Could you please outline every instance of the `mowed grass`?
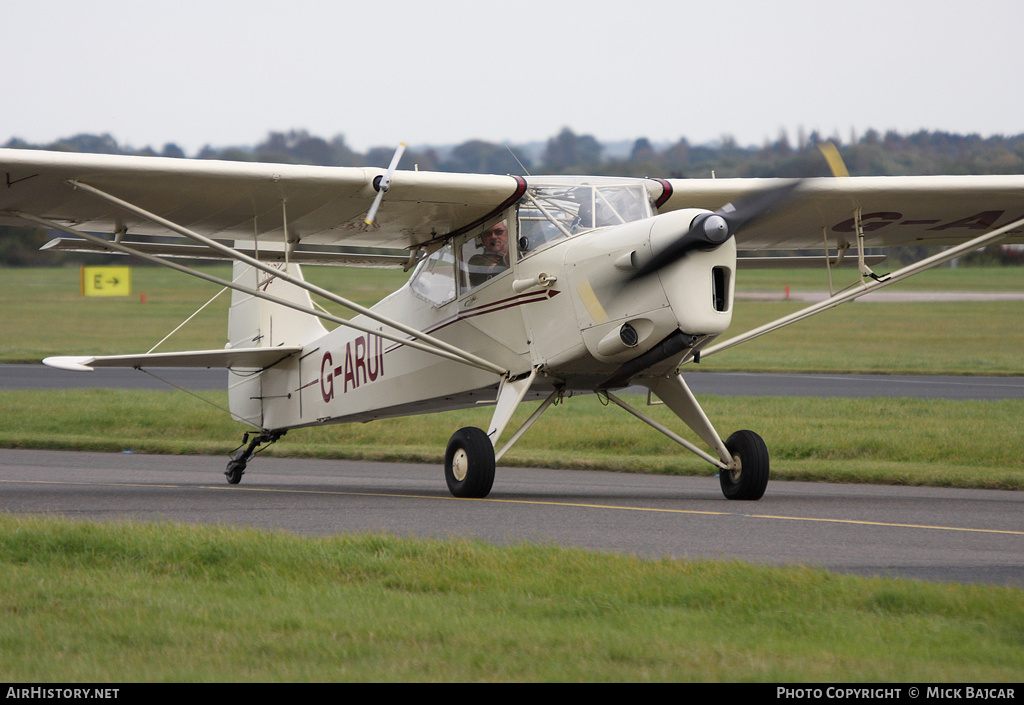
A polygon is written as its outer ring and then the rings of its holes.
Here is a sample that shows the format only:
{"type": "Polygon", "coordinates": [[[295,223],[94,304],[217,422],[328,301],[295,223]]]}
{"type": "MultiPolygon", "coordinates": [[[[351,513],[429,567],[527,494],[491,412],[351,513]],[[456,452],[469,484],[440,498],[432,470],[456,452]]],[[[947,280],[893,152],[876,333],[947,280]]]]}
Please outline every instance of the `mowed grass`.
{"type": "MultiPolygon", "coordinates": [[[[882,303],[855,302],[724,351],[684,370],[783,372],[1021,376],[1024,371],[1024,301],[959,301],[939,303],[923,302],[882,303]]],[[[739,302],[731,330],[722,339],[753,328],[805,307],[799,302],[739,302]]]]}
{"type": "MultiPolygon", "coordinates": [[[[706,359],[699,368],[718,371],[821,372],[888,374],[991,375],[1024,375],[1024,301],[882,302],[859,300],[839,307],[706,359]]],[[[934,268],[883,290],[887,292],[1024,292],[1024,267],[934,268]]],[[[791,292],[829,292],[827,275],[817,270],[756,270],[737,273],[737,294],[757,292],[782,294],[788,285],[791,292]]],[[[808,302],[762,301],[737,298],[731,327],[721,341],[809,306],[808,302]]],[[[856,273],[844,268],[833,276],[836,291],[857,281],[856,273]]]]}
{"type": "Polygon", "coordinates": [[[1021,590],[1006,587],[945,585],[843,576],[813,569],[756,567],[733,562],[653,560],[531,544],[497,547],[478,542],[400,539],[386,534],[308,538],[250,530],[158,524],[86,523],[2,516],[0,528],[0,679],[14,683],[73,682],[479,681],[900,682],[1017,683],[1024,668],[1024,602],[1021,590]]]}
{"type": "MultiPolygon", "coordinates": [[[[146,352],[213,298],[205,309],[157,349],[161,351],[222,348],[226,342],[227,316],[231,293],[211,283],[158,267],[131,267],[132,293],[130,297],[83,297],[80,292],[80,276],[78,268],[46,268],[4,269],[0,287],[0,362],[38,362],[45,356],[73,354],[114,354],[146,352]]],[[[400,286],[408,276],[400,271],[323,268],[311,268],[305,271],[310,280],[368,306],[400,286]]],[[[230,266],[201,266],[202,271],[230,280],[230,266]]],[[[333,305],[327,305],[333,312],[348,318],[349,313],[333,305]]]]}
{"type": "MultiPolygon", "coordinates": [[[[1008,489],[1024,490],[1024,459],[1015,429],[1024,413],[1024,400],[960,401],[905,399],[858,399],[703,397],[703,407],[723,434],[749,427],[763,436],[770,450],[773,479],[1008,489]]],[[[244,428],[218,408],[180,392],[100,390],[48,392],[0,392],[0,406],[5,422],[0,428],[0,447],[225,455],[240,443],[244,428]]],[[[713,476],[714,468],[614,406],[606,407],[598,397],[586,394],[554,407],[502,458],[501,465],[713,476]]],[[[294,430],[266,451],[267,455],[440,463],[451,432],[465,426],[487,427],[493,409],[478,409],[294,430]]],[[[696,443],[700,442],[662,406],[644,407],[645,398],[626,395],[627,400],[696,443]]],[[[517,412],[512,427],[524,421],[537,405],[531,402],[517,412]]],[[[210,402],[226,406],[226,393],[204,393],[210,402]]],[[[252,462],[250,473],[259,473],[259,459],[252,462]]]]}
{"type": "MultiPolygon", "coordinates": [[[[1024,292],[1024,268],[1016,267],[983,266],[975,267],[954,267],[944,266],[926,271],[883,289],[890,292],[916,291],[1024,292]]],[[[736,290],[740,292],[769,292],[782,293],[788,285],[793,292],[802,291],[826,292],[830,289],[827,271],[812,268],[787,270],[769,269],[742,269],[737,274],[736,290]]],[[[855,267],[844,267],[833,271],[833,286],[837,291],[858,281],[858,274],[855,267]]],[[[898,264],[883,263],[873,268],[881,275],[900,268],[898,264]]]]}
{"type": "MultiPolygon", "coordinates": [[[[851,303],[688,366],[686,372],[717,371],[860,372],[890,374],[1024,375],[1024,301],[931,303],[851,303]]],[[[133,294],[127,298],[88,298],[80,296],[78,269],[6,269],[0,282],[0,362],[37,362],[49,355],[145,353],[219,291],[217,286],[157,267],[132,268],[133,294]]],[[[1024,268],[962,268],[934,270],[891,287],[890,291],[918,289],[948,291],[1024,291],[1024,268]]],[[[308,267],[305,271],[310,281],[365,305],[371,305],[401,285],[408,276],[400,271],[308,267]]],[[[157,350],[213,349],[224,347],[229,291],[222,294],[157,350]]],[[[738,291],[828,290],[827,278],[820,271],[741,271],[738,275],[738,291]]],[[[793,301],[754,301],[741,299],[736,302],[732,326],[723,339],[796,311],[804,305],[793,301]]],[[[228,266],[202,268],[223,277],[230,275],[228,266]]],[[[847,285],[854,275],[843,270],[835,285],[847,285]]],[[[350,314],[330,302],[325,307],[341,316],[350,314]]]]}

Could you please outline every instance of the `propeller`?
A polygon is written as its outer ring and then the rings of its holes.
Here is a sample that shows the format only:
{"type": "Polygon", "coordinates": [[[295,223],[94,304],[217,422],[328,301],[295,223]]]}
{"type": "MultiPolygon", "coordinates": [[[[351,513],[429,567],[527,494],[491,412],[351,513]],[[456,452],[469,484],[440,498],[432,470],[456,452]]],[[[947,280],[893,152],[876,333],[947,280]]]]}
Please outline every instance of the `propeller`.
{"type": "Polygon", "coordinates": [[[712,249],[722,244],[736,233],[741,228],[765,214],[788,197],[800,185],[800,180],[794,180],[757,193],[735,205],[727,204],[715,212],[704,213],[697,216],[691,222],[689,230],[654,256],[629,277],[630,282],[647,276],[679,260],[691,251],[712,249]]]}
{"type": "Polygon", "coordinates": [[[822,153],[828,164],[834,177],[849,177],[850,175],[838,149],[835,144],[830,141],[818,145],[819,149],[822,153]]]}
{"type": "Polygon", "coordinates": [[[394,173],[403,154],[406,146],[404,143],[400,143],[385,173],[381,176],[374,177],[373,186],[377,190],[377,194],[369,210],[365,219],[366,225],[372,225],[385,193],[389,190],[394,173]]]}

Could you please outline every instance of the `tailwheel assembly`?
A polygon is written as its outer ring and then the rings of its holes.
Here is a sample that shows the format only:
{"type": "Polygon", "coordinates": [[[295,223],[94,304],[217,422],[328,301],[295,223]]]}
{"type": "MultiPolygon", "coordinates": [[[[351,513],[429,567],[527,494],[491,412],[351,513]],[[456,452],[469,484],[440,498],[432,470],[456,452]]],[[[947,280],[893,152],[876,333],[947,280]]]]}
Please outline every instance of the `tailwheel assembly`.
{"type": "Polygon", "coordinates": [[[230,460],[224,473],[229,484],[239,484],[243,475],[249,459],[285,435],[286,431],[262,431],[258,433],[248,431],[244,435],[242,445],[229,456],[230,460]],[[263,445],[263,449],[258,448],[263,445]]]}

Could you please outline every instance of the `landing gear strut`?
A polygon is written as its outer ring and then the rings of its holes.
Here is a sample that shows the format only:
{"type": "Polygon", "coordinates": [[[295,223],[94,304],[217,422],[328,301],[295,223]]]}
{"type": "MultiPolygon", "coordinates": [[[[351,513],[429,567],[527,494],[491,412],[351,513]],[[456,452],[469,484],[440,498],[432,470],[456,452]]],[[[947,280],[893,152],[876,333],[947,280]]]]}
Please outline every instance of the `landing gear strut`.
{"type": "Polygon", "coordinates": [[[248,460],[258,452],[259,446],[264,444],[269,445],[275,442],[284,435],[286,431],[262,431],[257,434],[253,432],[245,432],[241,446],[229,456],[231,458],[224,473],[229,484],[238,484],[245,470],[248,460]],[[253,436],[252,441],[249,436],[253,436]]]}
{"type": "Polygon", "coordinates": [[[654,379],[644,383],[673,412],[718,454],[717,458],[702,450],[658,422],[633,408],[607,390],[603,392],[608,399],[718,468],[722,492],[727,499],[754,501],[759,500],[764,494],[770,475],[768,450],[762,438],[752,431],[745,430],[736,432],[726,441],[722,441],[680,375],[674,377],[654,379]]]}

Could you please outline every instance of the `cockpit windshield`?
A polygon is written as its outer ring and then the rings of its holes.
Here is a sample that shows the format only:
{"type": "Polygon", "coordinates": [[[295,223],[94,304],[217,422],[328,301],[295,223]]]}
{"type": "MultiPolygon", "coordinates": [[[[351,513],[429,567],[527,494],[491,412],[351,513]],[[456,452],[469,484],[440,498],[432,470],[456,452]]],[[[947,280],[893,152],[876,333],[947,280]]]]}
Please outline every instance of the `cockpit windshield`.
{"type": "Polygon", "coordinates": [[[520,252],[534,251],[551,242],[586,231],[644,219],[652,215],[651,200],[645,183],[637,180],[552,178],[548,180],[530,180],[528,189],[518,205],[520,252]]]}

